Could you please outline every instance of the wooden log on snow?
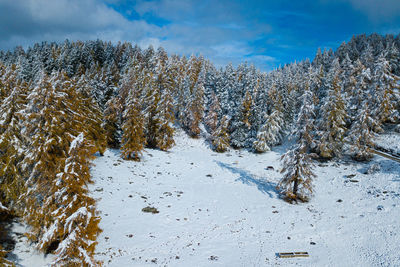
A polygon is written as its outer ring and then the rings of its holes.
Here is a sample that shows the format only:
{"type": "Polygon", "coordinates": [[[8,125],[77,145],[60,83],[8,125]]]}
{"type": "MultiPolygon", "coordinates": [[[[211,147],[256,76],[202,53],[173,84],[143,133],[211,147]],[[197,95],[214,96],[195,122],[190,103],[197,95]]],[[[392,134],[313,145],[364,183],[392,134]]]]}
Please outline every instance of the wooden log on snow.
{"type": "Polygon", "coordinates": [[[278,253],[278,255],[280,258],[286,258],[303,257],[309,257],[309,256],[308,252],[282,252],[278,253]]]}

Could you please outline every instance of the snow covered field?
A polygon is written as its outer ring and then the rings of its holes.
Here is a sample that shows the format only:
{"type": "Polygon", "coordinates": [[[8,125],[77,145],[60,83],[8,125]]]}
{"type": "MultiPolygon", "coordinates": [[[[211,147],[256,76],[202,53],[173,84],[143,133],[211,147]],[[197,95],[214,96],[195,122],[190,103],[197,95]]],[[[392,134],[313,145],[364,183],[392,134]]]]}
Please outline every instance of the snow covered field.
{"type": "Polygon", "coordinates": [[[181,133],[175,138],[177,145],[168,152],[146,149],[141,162],[123,161],[118,150],[108,150],[103,157],[96,158],[92,171],[95,182],[91,187],[94,197],[98,199],[98,208],[101,212],[103,233],[98,237],[97,257],[108,266],[266,266],[274,265],[287,266],[400,266],[400,164],[376,157],[369,164],[345,163],[338,165],[334,163],[316,165],[315,195],[309,203],[292,205],[279,199],[275,187],[280,178],[280,157],[285,148],[279,147],[268,153],[260,155],[235,150],[222,154],[213,153],[202,139],[193,140],[181,133]],[[308,251],[310,258],[281,259],[276,257],[277,252],[308,251]],[[377,173],[365,174],[371,164],[379,164],[381,168],[377,173]],[[142,212],[147,206],[156,208],[159,212],[155,214],[142,212]],[[273,170],[266,168],[272,166],[273,170]]]}
{"type": "Polygon", "coordinates": [[[376,145],[384,149],[389,152],[391,152],[396,155],[400,155],[400,133],[397,133],[393,132],[388,134],[386,133],[379,135],[374,142],[376,145]]]}

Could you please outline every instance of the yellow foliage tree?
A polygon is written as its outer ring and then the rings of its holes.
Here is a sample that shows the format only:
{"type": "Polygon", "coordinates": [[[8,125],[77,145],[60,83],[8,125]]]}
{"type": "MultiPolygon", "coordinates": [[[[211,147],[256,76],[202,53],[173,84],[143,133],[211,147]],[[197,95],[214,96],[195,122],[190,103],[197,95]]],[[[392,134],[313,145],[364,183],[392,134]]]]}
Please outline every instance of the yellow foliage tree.
{"type": "Polygon", "coordinates": [[[34,89],[27,97],[28,103],[24,114],[26,114],[26,134],[31,141],[28,150],[27,155],[24,159],[25,170],[30,174],[27,181],[28,191],[20,198],[25,200],[25,209],[24,214],[25,219],[32,227],[32,231],[28,238],[34,241],[39,241],[43,234],[41,229],[50,224],[52,220],[51,212],[53,207],[42,208],[43,202],[48,196],[54,194],[52,182],[63,167],[71,137],[71,132],[73,128],[73,118],[67,110],[67,94],[56,90],[59,88],[55,79],[50,80],[45,74],[42,74],[42,78],[34,89]]]}
{"type": "Polygon", "coordinates": [[[101,231],[98,225],[100,221],[95,206],[95,200],[88,195],[88,184],[92,182],[90,175],[91,146],[82,133],[71,142],[70,147],[63,171],[57,174],[57,178],[53,182],[55,193],[50,196],[44,204],[44,206],[56,207],[52,213],[53,221],[44,230],[43,236],[38,243],[38,249],[45,250],[55,243],[59,244],[54,253],[58,256],[53,264],[60,266],[97,266],[101,264],[94,259],[94,251],[97,243],[96,238],[101,231]]]}
{"type": "Polygon", "coordinates": [[[212,137],[212,144],[214,148],[215,151],[221,153],[226,151],[229,147],[229,139],[228,128],[229,120],[228,116],[224,115],[222,118],[217,129],[213,132],[212,137]]]}
{"type": "Polygon", "coordinates": [[[3,114],[0,118],[0,202],[11,204],[9,207],[13,209],[17,203],[20,195],[24,189],[24,183],[21,174],[20,164],[24,156],[24,139],[21,133],[22,129],[20,114],[18,113],[23,107],[25,103],[25,97],[26,83],[18,83],[11,93],[0,105],[0,114],[3,114]]]}
{"type": "Polygon", "coordinates": [[[143,115],[140,109],[140,105],[138,100],[132,91],[127,102],[123,116],[124,122],[122,126],[123,133],[122,136],[122,143],[121,148],[123,157],[128,160],[131,159],[138,161],[140,160],[140,156],[144,146],[146,139],[144,135],[144,120],[143,115]]]}
{"type": "Polygon", "coordinates": [[[85,131],[87,140],[88,139],[94,144],[93,149],[93,153],[97,152],[101,155],[103,155],[107,145],[107,136],[102,121],[104,116],[97,102],[93,99],[89,93],[91,91],[90,86],[83,77],[69,81],[68,77],[64,76],[67,93],[71,101],[68,101],[75,107],[70,107],[70,110],[78,109],[75,113],[75,122],[80,126],[78,130],[85,131]]]}

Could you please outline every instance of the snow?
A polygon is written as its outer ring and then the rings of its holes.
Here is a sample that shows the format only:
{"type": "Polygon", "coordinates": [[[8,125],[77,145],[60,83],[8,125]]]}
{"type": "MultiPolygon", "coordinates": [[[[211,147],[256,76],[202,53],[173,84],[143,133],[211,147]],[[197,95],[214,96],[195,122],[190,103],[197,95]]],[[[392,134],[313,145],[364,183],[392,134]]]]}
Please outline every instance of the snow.
{"type": "Polygon", "coordinates": [[[65,224],[65,228],[69,228],[67,232],[71,232],[75,221],[79,220],[79,218],[87,218],[87,223],[89,223],[91,217],[91,213],[89,213],[86,207],[81,207],[74,213],[69,217],[67,219],[65,224]]]}
{"type": "Polygon", "coordinates": [[[95,159],[92,173],[95,183],[91,187],[92,194],[97,200],[102,219],[100,225],[103,231],[99,236],[96,257],[108,266],[211,266],[268,266],[272,265],[293,266],[394,266],[400,264],[400,239],[398,235],[400,231],[400,193],[400,164],[376,156],[370,163],[365,164],[350,162],[318,164],[314,170],[317,176],[314,189],[315,194],[309,203],[294,205],[285,202],[279,198],[275,188],[282,175],[278,172],[281,164],[279,159],[287,148],[279,147],[261,155],[235,150],[222,154],[213,153],[203,139],[190,139],[179,131],[175,139],[177,145],[168,152],[146,149],[141,162],[123,161],[118,150],[108,150],[103,157],[95,159]],[[276,257],[277,252],[308,251],[310,258],[281,259],[276,257]],[[154,214],[141,212],[146,206],[155,207],[160,213],[154,214]],[[379,164],[380,170],[371,174],[365,174],[372,164],[379,164]]]}
{"type": "MultiPolygon", "coordinates": [[[[314,183],[314,195],[309,203],[290,204],[280,199],[275,188],[282,176],[279,172],[281,167],[280,157],[287,150],[287,146],[275,147],[272,151],[262,154],[254,154],[239,149],[220,154],[212,152],[203,139],[190,139],[179,130],[175,137],[176,145],[168,152],[146,149],[141,162],[122,160],[119,150],[107,150],[104,156],[96,158],[91,171],[95,183],[90,186],[91,193],[98,201],[98,209],[102,218],[100,225],[103,231],[98,238],[96,259],[104,261],[105,266],[320,266],[398,266],[400,262],[400,220],[400,163],[376,156],[368,163],[358,163],[351,161],[316,163],[314,171],[317,176],[314,183]],[[310,258],[279,259],[276,252],[307,251],[310,258]],[[159,214],[143,213],[142,209],[149,206],[156,208],[159,214]]],[[[20,266],[38,267],[50,265],[55,259],[54,255],[45,255],[36,251],[23,234],[28,229],[25,225],[15,222],[12,229],[12,235],[17,242],[10,258],[20,266]]]]}
{"type": "MultiPolygon", "coordinates": [[[[80,145],[83,141],[84,139],[84,135],[85,134],[81,133],[71,142],[69,153],[71,153],[72,150],[76,149],[76,147],[80,145]]],[[[66,165],[65,170],[67,170],[67,166],[66,165]]]]}
{"type": "Polygon", "coordinates": [[[24,224],[17,221],[13,222],[11,231],[12,231],[11,237],[16,241],[15,247],[11,254],[10,259],[12,261],[18,266],[41,267],[46,266],[50,266],[50,263],[54,260],[55,256],[50,254],[51,255],[45,255],[41,253],[36,250],[33,244],[29,243],[27,238],[23,235],[28,231],[28,227],[24,224]]]}
{"type": "Polygon", "coordinates": [[[2,211],[6,210],[7,211],[8,210],[7,207],[5,207],[0,201],[0,211],[2,211]]]}
{"type": "Polygon", "coordinates": [[[384,149],[390,152],[400,155],[400,134],[395,132],[391,132],[389,133],[385,133],[378,136],[375,141],[375,144],[384,149]]]}

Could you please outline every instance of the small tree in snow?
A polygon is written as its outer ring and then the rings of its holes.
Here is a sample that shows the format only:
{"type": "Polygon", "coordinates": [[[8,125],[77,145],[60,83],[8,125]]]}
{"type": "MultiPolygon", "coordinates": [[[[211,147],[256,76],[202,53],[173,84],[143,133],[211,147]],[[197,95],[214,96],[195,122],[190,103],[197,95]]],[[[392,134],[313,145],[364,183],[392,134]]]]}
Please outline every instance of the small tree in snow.
{"type": "Polygon", "coordinates": [[[308,152],[313,141],[312,132],[314,128],[313,122],[314,120],[314,114],[313,95],[306,83],[306,88],[302,100],[302,105],[296,123],[296,132],[297,142],[295,146],[282,156],[283,163],[283,167],[281,171],[284,175],[278,186],[278,190],[285,195],[286,199],[290,201],[295,201],[299,200],[303,201],[307,201],[312,193],[312,178],[315,177],[311,169],[312,165],[311,158],[308,152]]]}

